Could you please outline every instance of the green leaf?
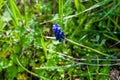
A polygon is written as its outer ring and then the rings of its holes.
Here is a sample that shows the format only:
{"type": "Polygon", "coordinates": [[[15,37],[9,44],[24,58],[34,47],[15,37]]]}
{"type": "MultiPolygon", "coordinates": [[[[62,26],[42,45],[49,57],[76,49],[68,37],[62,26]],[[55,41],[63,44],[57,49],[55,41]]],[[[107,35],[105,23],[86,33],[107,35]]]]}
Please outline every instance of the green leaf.
{"type": "Polygon", "coordinates": [[[6,59],[2,59],[2,61],[0,63],[0,67],[3,69],[7,68],[13,65],[13,62],[8,60],[9,59],[4,58],[6,59]]]}
{"type": "Polygon", "coordinates": [[[24,26],[20,26],[19,29],[21,37],[22,36],[25,34],[26,30],[24,26]]]}
{"type": "Polygon", "coordinates": [[[42,38],[41,39],[41,45],[44,51],[45,57],[47,60],[47,52],[46,47],[43,36],[41,33],[42,38]]]}
{"type": "Polygon", "coordinates": [[[44,76],[45,74],[45,70],[41,69],[40,71],[39,69],[38,75],[40,76],[44,76]]]}
{"type": "Polygon", "coordinates": [[[0,11],[1,9],[4,4],[4,0],[1,0],[0,3],[0,11]]]}
{"type": "Polygon", "coordinates": [[[5,75],[5,76],[7,79],[8,80],[14,80],[14,79],[17,75],[17,70],[16,66],[12,66],[8,68],[7,69],[5,75]]]}
{"type": "Polygon", "coordinates": [[[17,64],[16,57],[17,57],[16,54],[12,53],[10,56],[10,58],[14,64],[17,64]]]}
{"type": "Polygon", "coordinates": [[[26,36],[22,38],[24,39],[21,40],[23,46],[27,48],[30,47],[31,43],[33,40],[33,35],[31,34],[26,34],[28,35],[24,35],[26,36]]]}
{"type": "Polygon", "coordinates": [[[8,44],[4,44],[2,48],[4,50],[2,51],[7,51],[10,47],[10,45],[8,44]]]}
{"type": "Polygon", "coordinates": [[[20,74],[20,72],[24,72],[25,70],[20,66],[19,65],[17,70],[20,74]]]}
{"type": "Polygon", "coordinates": [[[89,20],[85,25],[85,30],[92,30],[89,28],[92,28],[92,24],[96,21],[96,18],[93,18],[89,20]]]}
{"type": "Polygon", "coordinates": [[[49,60],[45,63],[47,67],[48,66],[56,66],[56,62],[55,59],[51,59],[49,60]]]}
{"type": "Polygon", "coordinates": [[[41,43],[40,39],[41,41],[41,39],[42,38],[38,37],[36,38],[35,38],[34,42],[34,46],[37,47],[39,47],[41,43]]]}
{"type": "Polygon", "coordinates": [[[77,10],[79,10],[79,0],[74,0],[74,3],[77,10]]]}
{"type": "Polygon", "coordinates": [[[20,51],[20,46],[16,44],[16,45],[13,46],[14,53],[19,53],[20,51]]]}

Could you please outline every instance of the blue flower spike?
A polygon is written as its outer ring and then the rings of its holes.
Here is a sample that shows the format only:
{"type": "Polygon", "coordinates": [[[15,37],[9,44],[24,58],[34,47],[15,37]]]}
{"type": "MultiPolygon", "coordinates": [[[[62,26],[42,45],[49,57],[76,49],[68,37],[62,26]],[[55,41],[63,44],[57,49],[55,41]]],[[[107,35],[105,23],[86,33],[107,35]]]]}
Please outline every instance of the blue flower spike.
{"type": "Polygon", "coordinates": [[[61,40],[65,38],[65,36],[64,32],[62,32],[60,27],[59,24],[54,24],[52,28],[53,31],[55,35],[57,41],[58,40],[59,42],[63,41],[61,40]]]}

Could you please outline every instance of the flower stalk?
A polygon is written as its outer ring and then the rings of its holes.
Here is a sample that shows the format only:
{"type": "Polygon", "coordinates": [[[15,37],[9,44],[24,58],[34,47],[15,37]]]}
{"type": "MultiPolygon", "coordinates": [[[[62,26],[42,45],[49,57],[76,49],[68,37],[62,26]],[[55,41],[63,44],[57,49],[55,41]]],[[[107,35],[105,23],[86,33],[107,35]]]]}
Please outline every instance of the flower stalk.
{"type": "Polygon", "coordinates": [[[102,52],[92,48],[84,45],[82,44],[77,43],[69,39],[65,38],[65,40],[71,43],[80,47],[82,47],[90,50],[100,54],[105,56],[109,57],[111,56],[102,52]]]}
{"type": "Polygon", "coordinates": [[[52,29],[54,32],[56,39],[57,40],[60,42],[63,40],[61,39],[64,39],[69,42],[80,47],[82,47],[88,49],[92,51],[100,54],[108,57],[112,57],[111,56],[102,52],[92,48],[84,45],[82,44],[77,43],[69,39],[65,38],[65,36],[64,31],[63,33],[59,25],[60,24],[54,24],[52,28],[52,29]]]}

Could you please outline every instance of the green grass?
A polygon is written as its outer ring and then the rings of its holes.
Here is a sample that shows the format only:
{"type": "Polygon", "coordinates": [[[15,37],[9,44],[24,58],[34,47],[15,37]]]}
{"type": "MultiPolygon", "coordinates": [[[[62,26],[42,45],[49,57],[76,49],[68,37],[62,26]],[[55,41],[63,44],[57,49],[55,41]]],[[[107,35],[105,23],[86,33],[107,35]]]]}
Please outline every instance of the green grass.
{"type": "Polygon", "coordinates": [[[112,1],[112,0],[73,0],[18,0],[1,0],[0,3],[0,80],[6,79],[9,80],[19,79],[28,80],[36,79],[49,80],[73,80],[77,79],[84,80],[103,80],[110,79],[110,74],[111,69],[115,68],[119,70],[119,65],[120,65],[119,61],[120,55],[119,55],[120,29],[119,23],[120,11],[119,13],[120,7],[120,2],[116,0],[112,1]],[[61,42],[56,41],[52,29],[52,24],[58,23],[65,34],[66,35],[65,39],[61,42]]]}

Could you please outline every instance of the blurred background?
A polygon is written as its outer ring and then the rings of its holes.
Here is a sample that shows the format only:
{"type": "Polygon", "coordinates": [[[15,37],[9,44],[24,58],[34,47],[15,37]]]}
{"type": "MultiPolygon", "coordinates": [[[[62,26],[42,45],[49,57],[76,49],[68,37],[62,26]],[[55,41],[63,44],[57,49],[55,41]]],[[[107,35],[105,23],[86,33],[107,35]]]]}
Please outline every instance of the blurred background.
{"type": "Polygon", "coordinates": [[[120,65],[119,61],[120,55],[120,17],[120,4],[119,0],[1,0],[0,3],[0,80],[120,80],[120,65]],[[90,47],[103,53],[111,56],[111,57],[99,54],[90,50],[86,48],[80,47],[65,40],[62,40],[62,42],[55,40],[53,31],[52,30],[52,25],[58,23],[65,34],[66,38],[83,45],[90,47]]]}

